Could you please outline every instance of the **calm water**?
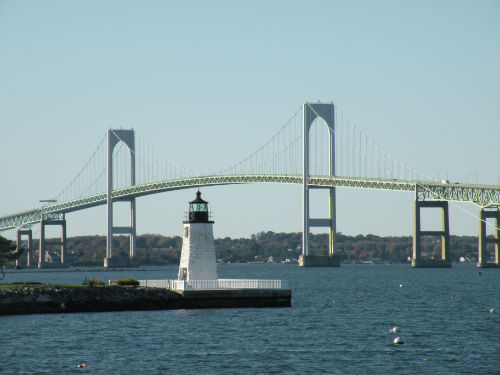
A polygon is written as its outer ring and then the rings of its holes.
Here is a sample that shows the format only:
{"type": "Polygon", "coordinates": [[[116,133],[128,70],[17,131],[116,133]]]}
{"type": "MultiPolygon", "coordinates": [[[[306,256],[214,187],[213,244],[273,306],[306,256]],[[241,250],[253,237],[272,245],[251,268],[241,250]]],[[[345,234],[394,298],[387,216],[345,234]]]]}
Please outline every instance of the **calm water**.
{"type": "MultiPolygon", "coordinates": [[[[500,374],[500,282],[498,269],[483,269],[480,276],[474,265],[455,265],[450,269],[413,269],[407,265],[343,265],[339,268],[300,268],[296,265],[264,265],[223,265],[218,268],[220,278],[267,278],[288,280],[293,293],[291,308],[154,311],[33,315],[0,317],[0,373],[5,373],[180,374],[430,374],[500,374]],[[396,334],[404,340],[404,345],[395,346],[392,342],[396,335],[388,332],[395,324],[402,330],[396,334]],[[87,369],[76,368],[79,363],[87,363],[87,369]]],[[[33,281],[81,283],[85,277],[96,277],[103,280],[127,277],[144,278],[175,278],[178,267],[155,267],[145,271],[91,272],[8,273],[5,281],[33,281]]]]}

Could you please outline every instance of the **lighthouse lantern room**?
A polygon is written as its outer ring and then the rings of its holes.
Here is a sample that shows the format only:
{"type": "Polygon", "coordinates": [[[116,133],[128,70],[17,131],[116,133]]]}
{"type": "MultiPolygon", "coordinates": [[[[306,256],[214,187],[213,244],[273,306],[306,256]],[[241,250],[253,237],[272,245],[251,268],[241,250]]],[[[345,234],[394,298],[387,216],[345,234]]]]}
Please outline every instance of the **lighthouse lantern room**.
{"type": "Polygon", "coordinates": [[[201,192],[197,191],[195,200],[189,202],[188,220],[183,222],[184,224],[183,241],[178,276],[178,280],[217,280],[217,275],[216,262],[213,232],[213,221],[210,221],[210,216],[208,208],[208,202],[201,198],[201,192]]]}

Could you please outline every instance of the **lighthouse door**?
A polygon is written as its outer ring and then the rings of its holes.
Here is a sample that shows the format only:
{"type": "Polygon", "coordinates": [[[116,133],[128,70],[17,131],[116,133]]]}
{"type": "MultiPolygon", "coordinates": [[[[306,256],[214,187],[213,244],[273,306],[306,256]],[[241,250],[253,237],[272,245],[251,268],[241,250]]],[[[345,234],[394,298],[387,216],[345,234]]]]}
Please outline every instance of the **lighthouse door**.
{"type": "Polygon", "coordinates": [[[181,268],[179,271],[179,280],[187,280],[187,268],[181,268]]]}

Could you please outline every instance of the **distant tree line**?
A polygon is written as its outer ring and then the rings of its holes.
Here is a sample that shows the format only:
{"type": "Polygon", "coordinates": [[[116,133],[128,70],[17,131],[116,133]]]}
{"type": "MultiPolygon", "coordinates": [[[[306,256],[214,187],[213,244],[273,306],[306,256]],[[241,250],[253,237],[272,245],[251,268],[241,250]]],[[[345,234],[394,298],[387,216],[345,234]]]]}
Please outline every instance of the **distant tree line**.
{"type": "MultiPolygon", "coordinates": [[[[216,258],[226,262],[235,263],[239,262],[266,261],[272,256],[274,260],[297,259],[302,251],[302,233],[277,233],[268,231],[256,233],[249,238],[239,238],[233,239],[228,237],[215,239],[216,258]]],[[[351,236],[337,233],[336,254],[340,255],[344,260],[350,261],[376,259],[396,263],[408,262],[408,257],[412,255],[412,236],[400,236],[382,237],[370,234],[351,236]]],[[[163,264],[178,264],[182,245],[182,238],[178,236],[171,237],[151,234],[137,236],[136,249],[136,261],[140,264],[158,265],[163,264]]],[[[102,265],[105,254],[106,236],[80,236],[66,239],[68,248],[65,261],[70,264],[77,265],[102,265]]],[[[473,259],[477,258],[478,240],[476,236],[451,236],[451,252],[452,260],[458,261],[460,257],[473,259]]],[[[328,247],[328,234],[310,234],[310,255],[326,255],[328,247]]],[[[441,242],[439,238],[433,237],[422,237],[423,257],[440,257],[441,251],[441,242]]],[[[122,258],[129,258],[129,236],[114,236],[113,241],[113,257],[122,258]]],[[[58,247],[50,247],[51,253],[57,258],[58,247]]],[[[33,248],[39,248],[36,239],[33,248]]],[[[490,253],[494,252],[490,243],[490,253]]]]}

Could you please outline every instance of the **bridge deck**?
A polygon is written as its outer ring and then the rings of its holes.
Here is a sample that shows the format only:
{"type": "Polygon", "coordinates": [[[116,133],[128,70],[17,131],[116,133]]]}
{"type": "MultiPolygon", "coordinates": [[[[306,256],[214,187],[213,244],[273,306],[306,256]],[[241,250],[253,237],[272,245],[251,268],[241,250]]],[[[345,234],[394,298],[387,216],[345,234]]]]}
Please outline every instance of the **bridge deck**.
{"type": "MultiPolygon", "coordinates": [[[[418,182],[407,180],[363,178],[318,176],[311,176],[308,182],[309,188],[327,188],[334,187],[357,188],[377,190],[389,190],[415,192],[420,200],[429,200],[433,199],[474,203],[480,207],[484,207],[500,205],[500,187],[491,185],[458,184],[445,184],[433,182],[418,182]]],[[[113,190],[112,195],[113,200],[126,200],[136,197],[176,190],[207,186],[258,183],[272,183],[303,184],[303,175],[230,175],[222,176],[214,175],[161,181],[153,183],[139,185],[113,190]]],[[[46,215],[72,212],[106,204],[106,192],[69,201],[55,203],[41,208],[0,217],[0,231],[18,228],[41,221],[42,213],[46,215]]]]}

